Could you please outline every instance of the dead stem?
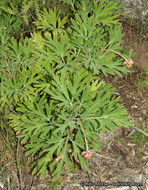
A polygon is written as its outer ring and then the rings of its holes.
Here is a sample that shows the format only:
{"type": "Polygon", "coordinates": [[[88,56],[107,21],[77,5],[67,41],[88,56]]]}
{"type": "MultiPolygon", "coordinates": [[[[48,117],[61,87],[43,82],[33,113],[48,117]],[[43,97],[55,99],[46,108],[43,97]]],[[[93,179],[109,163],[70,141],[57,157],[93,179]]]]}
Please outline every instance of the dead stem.
{"type": "Polygon", "coordinates": [[[134,126],[135,127],[131,127],[138,131],[142,133],[144,135],[148,137],[148,133],[147,133],[144,131],[134,126]]]}
{"type": "Polygon", "coordinates": [[[21,177],[21,170],[19,164],[19,147],[20,143],[19,145],[20,142],[18,138],[17,148],[16,157],[16,164],[17,170],[18,184],[18,190],[21,190],[21,180],[22,182],[21,177]]]}

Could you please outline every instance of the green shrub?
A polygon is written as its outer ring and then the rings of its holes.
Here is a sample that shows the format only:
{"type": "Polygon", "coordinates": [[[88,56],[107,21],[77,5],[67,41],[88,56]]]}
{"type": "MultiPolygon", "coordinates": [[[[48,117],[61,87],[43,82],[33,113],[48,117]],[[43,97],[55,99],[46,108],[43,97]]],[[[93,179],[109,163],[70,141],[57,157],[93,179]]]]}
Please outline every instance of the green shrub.
{"type": "Polygon", "coordinates": [[[131,125],[126,109],[118,103],[119,99],[113,96],[113,89],[110,85],[100,80],[99,73],[117,75],[122,76],[121,72],[125,73],[130,71],[122,64],[125,56],[121,55],[122,51],[122,28],[117,19],[120,8],[116,2],[107,0],[99,1],[85,1],[63,1],[71,10],[70,14],[66,16],[58,9],[45,9],[38,12],[37,17],[34,21],[37,31],[32,32],[30,38],[22,38],[19,41],[9,35],[2,28],[0,34],[2,49],[0,57],[1,61],[1,72],[0,76],[1,84],[1,97],[0,101],[1,107],[10,111],[9,117],[11,125],[17,133],[17,137],[21,139],[22,144],[26,145],[27,154],[33,156],[34,160],[33,165],[34,168],[33,173],[39,173],[41,177],[46,176],[47,171],[58,178],[65,169],[69,171],[77,165],[88,168],[86,159],[90,159],[94,151],[98,151],[99,143],[99,133],[108,130],[114,131],[121,126],[127,127],[131,125]],[[4,38],[4,34],[9,37],[4,38]]]}
{"type": "Polygon", "coordinates": [[[7,15],[14,15],[18,18],[23,18],[24,22],[27,24],[29,24],[29,21],[33,19],[39,12],[41,10],[46,7],[46,8],[51,7],[54,1],[50,0],[43,0],[45,1],[35,0],[6,0],[4,1],[0,1],[0,9],[2,13],[7,13],[7,15]]]}

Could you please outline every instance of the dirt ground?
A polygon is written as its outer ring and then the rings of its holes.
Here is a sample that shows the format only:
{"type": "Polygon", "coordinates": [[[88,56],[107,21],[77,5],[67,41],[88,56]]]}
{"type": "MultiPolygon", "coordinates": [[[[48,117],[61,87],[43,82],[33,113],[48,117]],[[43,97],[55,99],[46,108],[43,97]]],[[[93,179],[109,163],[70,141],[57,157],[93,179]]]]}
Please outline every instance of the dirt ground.
{"type": "MultiPolygon", "coordinates": [[[[85,170],[78,170],[64,176],[64,182],[62,186],[55,189],[58,190],[77,190],[81,189],[88,190],[130,190],[130,188],[124,183],[128,181],[130,185],[136,183],[137,186],[131,187],[131,190],[148,190],[148,130],[144,132],[144,128],[148,128],[148,89],[144,88],[140,89],[137,84],[137,81],[140,77],[141,81],[145,76],[142,71],[142,67],[148,67],[148,39],[143,44],[139,44],[139,40],[137,36],[137,31],[132,30],[126,22],[123,24],[125,36],[124,37],[125,45],[133,48],[134,53],[134,57],[133,59],[135,63],[131,70],[132,72],[127,75],[123,75],[123,78],[116,76],[103,77],[103,80],[112,84],[116,89],[114,95],[121,97],[121,102],[127,109],[132,120],[135,124],[130,128],[122,128],[115,132],[117,133],[108,132],[100,135],[100,138],[103,142],[103,146],[100,153],[95,153],[92,159],[89,163],[90,172],[86,172],[85,170]],[[79,185],[83,182],[91,182],[92,185],[93,186],[79,185]],[[102,182],[102,186],[96,186],[92,183],[96,183],[98,182],[102,182]],[[118,187],[116,182],[123,182],[122,184],[123,186],[118,187]],[[139,127],[145,135],[138,131],[139,127]],[[140,142],[136,141],[139,137],[140,142]]],[[[51,188],[50,184],[44,181],[39,180],[36,176],[32,176],[25,169],[21,169],[22,186],[21,190],[50,190],[51,188]]],[[[18,176],[15,173],[14,176],[18,176]]]]}

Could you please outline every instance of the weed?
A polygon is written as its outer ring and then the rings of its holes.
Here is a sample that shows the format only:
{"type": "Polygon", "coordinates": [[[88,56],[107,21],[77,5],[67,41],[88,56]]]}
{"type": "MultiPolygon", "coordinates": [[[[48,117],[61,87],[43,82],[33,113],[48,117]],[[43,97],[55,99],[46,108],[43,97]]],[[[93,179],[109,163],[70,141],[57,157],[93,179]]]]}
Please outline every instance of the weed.
{"type": "Polygon", "coordinates": [[[148,88],[148,68],[143,68],[143,72],[139,74],[139,77],[138,77],[136,85],[139,89],[148,88]]]}
{"type": "MultiPolygon", "coordinates": [[[[131,141],[139,143],[140,147],[141,147],[147,142],[148,138],[148,137],[141,133],[137,131],[136,130],[135,134],[134,134],[130,137],[131,141]]],[[[145,127],[141,127],[141,128],[144,132],[148,133],[148,129],[145,127]]]]}

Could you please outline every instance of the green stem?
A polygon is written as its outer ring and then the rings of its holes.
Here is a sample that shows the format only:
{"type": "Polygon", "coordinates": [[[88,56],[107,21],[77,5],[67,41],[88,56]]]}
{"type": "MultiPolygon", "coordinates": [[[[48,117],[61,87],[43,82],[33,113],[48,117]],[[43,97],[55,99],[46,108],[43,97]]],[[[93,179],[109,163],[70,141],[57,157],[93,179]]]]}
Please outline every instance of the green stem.
{"type": "Polygon", "coordinates": [[[104,51],[108,51],[113,52],[117,54],[123,58],[127,61],[129,60],[124,56],[118,52],[114,50],[104,49],[102,50],[104,51]]]}

